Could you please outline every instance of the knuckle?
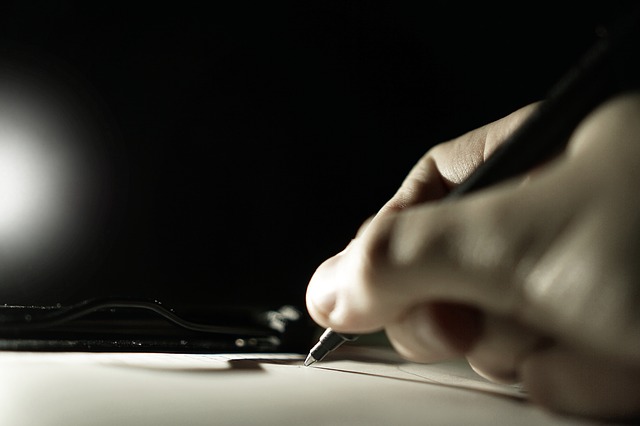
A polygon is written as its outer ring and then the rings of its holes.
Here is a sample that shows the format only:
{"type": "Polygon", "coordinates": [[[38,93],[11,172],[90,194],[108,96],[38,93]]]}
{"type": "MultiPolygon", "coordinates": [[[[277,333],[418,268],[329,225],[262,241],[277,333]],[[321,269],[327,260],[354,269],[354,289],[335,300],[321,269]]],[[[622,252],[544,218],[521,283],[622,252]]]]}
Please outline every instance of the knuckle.
{"type": "Polygon", "coordinates": [[[538,323],[553,333],[566,337],[573,336],[580,342],[607,352],[614,351],[623,356],[631,355],[637,357],[640,353],[640,313],[636,310],[640,299],[638,280],[640,271],[635,261],[630,262],[610,247],[606,248],[598,244],[588,244],[583,246],[571,245],[572,241],[550,252],[536,268],[525,287],[525,296],[523,302],[524,321],[538,323]]]}
{"type": "Polygon", "coordinates": [[[387,243],[383,250],[378,251],[377,256],[382,258],[384,263],[392,268],[404,268],[416,265],[423,265],[428,262],[432,262],[437,258],[442,259],[452,252],[451,246],[455,238],[455,230],[451,223],[447,223],[446,215],[435,215],[433,209],[423,207],[405,212],[399,215],[390,230],[387,243]]]}
{"type": "Polygon", "coordinates": [[[523,215],[519,213],[521,206],[485,198],[471,207],[473,215],[467,220],[456,244],[458,267],[464,270],[477,282],[485,286],[483,293],[495,296],[490,302],[495,310],[504,313],[511,313],[517,309],[522,297],[520,279],[522,272],[535,262],[537,257],[536,240],[540,236],[535,234],[535,228],[523,221],[523,215]]]}
{"type": "Polygon", "coordinates": [[[640,303],[638,283],[638,268],[634,262],[625,262],[617,257],[615,262],[607,262],[606,266],[601,267],[591,273],[585,287],[581,292],[584,296],[580,309],[581,315],[591,323],[593,338],[604,346],[637,357],[640,353],[640,315],[637,308],[640,303]]]}

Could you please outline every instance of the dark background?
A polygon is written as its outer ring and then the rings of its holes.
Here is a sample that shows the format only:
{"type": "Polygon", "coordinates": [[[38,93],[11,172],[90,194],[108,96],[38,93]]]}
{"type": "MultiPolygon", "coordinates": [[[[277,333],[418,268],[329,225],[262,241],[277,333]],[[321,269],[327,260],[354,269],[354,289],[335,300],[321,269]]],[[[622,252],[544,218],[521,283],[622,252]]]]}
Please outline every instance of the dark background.
{"type": "Polygon", "coordinates": [[[317,265],[346,245],[364,219],[373,214],[393,193],[416,160],[434,143],[452,138],[543,97],[551,86],[595,39],[599,25],[608,22],[621,3],[520,3],[506,7],[491,3],[327,1],[323,2],[136,2],[6,1],[1,7],[0,42],[4,52],[33,60],[46,75],[69,79],[98,105],[110,131],[106,160],[113,172],[105,221],[91,249],[79,254],[69,266],[46,277],[25,273],[24,285],[1,288],[1,303],[66,303],[89,297],[108,295],[146,296],[176,306],[200,306],[292,303],[302,307],[307,283],[317,265]]]}

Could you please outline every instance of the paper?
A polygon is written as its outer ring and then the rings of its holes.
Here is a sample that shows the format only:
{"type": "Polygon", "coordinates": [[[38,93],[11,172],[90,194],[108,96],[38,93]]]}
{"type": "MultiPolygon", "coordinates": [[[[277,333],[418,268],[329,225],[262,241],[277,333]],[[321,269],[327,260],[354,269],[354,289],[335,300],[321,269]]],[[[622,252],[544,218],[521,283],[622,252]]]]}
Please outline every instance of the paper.
{"type": "Polygon", "coordinates": [[[412,381],[441,386],[480,391],[522,399],[526,398],[526,393],[520,386],[496,384],[483,378],[473,371],[465,361],[461,359],[433,364],[422,364],[407,362],[393,352],[387,350],[375,348],[369,348],[365,351],[347,346],[340,348],[340,360],[329,360],[313,365],[317,368],[370,375],[398,380],[412,381]]]}
{"type": "Polygon", "coordinates": [[[323,425],[373,426],[378,425],[492,425],[501,424],[536,425],[596,425],[581,419],[560,417],[543,411],[527,403],[525,396],[518,388],[490,384],[461,363],[424,365],[402,362],[392,352],[370,348],[345,348],[311,367],[302,366],[304,356],[299,354],[224,354],[212,355],[141,353],[38,353],[0,352],[0,424],[16,426],[143,425],[155,426],[246,425],[323,425]]]}

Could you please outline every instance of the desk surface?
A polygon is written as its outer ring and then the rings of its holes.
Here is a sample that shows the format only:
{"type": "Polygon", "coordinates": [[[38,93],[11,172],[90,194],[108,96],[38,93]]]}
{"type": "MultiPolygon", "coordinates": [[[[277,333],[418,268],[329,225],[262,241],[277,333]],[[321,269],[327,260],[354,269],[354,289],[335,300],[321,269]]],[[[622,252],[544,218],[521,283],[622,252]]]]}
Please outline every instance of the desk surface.
{"type": "Polygon", "coordinates": [[[311,367],[302,366],[303,356],[295,354],[237,355],[132,354],[104,353],[40,353],[0,352],[0,423],[13,426],[146,425],[296,425],[493,425],[513,424],[524,425],[598,425],[582,419],[559,417],[528,404],[525,394],[518,387],[495,385],[479,377],[462,360],[429,365],[409,363],[400,359],[392,352],[382,348],[340,348],[331,358],[311,367]]]}

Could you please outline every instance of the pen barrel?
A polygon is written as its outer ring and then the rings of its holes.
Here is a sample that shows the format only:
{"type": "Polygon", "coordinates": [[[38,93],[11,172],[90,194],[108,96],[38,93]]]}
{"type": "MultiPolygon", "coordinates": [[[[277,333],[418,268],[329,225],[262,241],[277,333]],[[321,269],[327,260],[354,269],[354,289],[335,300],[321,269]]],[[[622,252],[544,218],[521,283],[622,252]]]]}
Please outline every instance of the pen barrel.
{"type": "Polygon", "coordinates": [[[310,353],[313,358],[318,361],[322,360],[326,355],[336,349],[344,343],[348,341],[353,341],[357,339],[359,335],[338,333],[329,328],[328,327],[320,337],[318,343],[311,349],[310,353]]]}

